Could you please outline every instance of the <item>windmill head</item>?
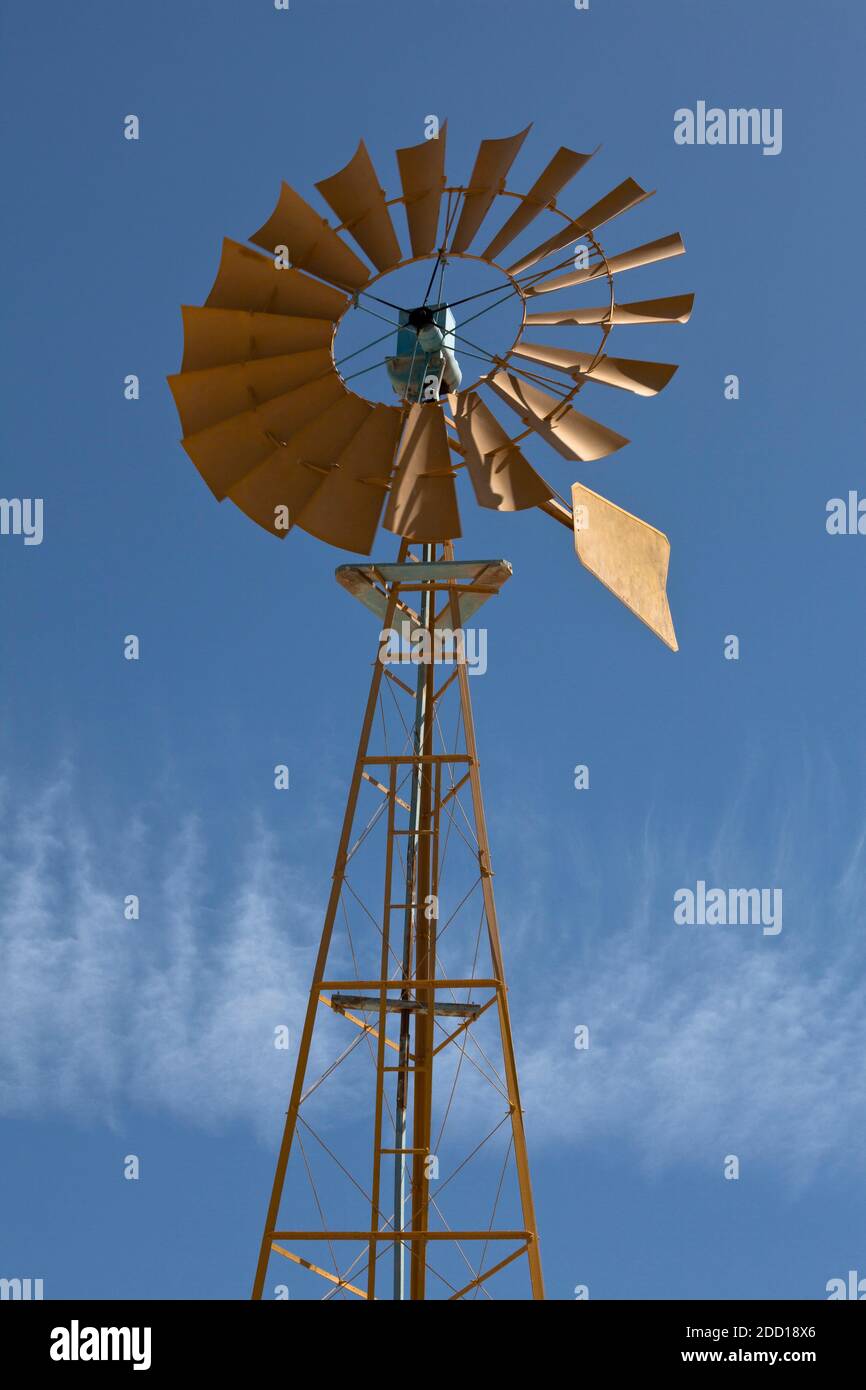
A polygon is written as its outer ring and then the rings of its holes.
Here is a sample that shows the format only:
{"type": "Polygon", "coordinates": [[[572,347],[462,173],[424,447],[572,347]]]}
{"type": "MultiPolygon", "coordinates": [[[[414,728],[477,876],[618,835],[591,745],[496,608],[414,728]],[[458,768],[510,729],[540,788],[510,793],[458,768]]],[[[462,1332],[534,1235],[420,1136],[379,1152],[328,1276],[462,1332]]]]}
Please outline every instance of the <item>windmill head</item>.
{"type": "Polygon", "coordinates": [[[226,239],[216,279],[203,307],[183,307],[184,353],[180,372],[168,378],[183,427],[182,445],[218,501],[228,498],[260,526],[281,539],[295,526],[337,547],[368,556],[380,526],[410,542],[441,543],[462,535],[455,477],[465,469],[479,506],[506,513],[535,507],[572,530],[579,561],[674,651],[677,645],[666,595],[669,543],[662,533],[576,481],[567,500],[537,471],[520,446],[531,435],[544,441],[554,453],[580,466],[606,458],[630,442],[615,430],[575,408],[576,395],[591,385],[647,397],[659,394],[677,370],[673,364],[606,354],[607,339],[615,327],[688,322],[693,295],[617,302],[618,275],[683,254],[682,237],[673,234],[615,254],[603,250],[598,231],[651,196],[629,178],[574,218],[556,204],[561,191],[594,156],[560,148],[524,194],[506,188],[507,177],[528,133],[482,141],[467,184],[449,185],[445,173],[446,123],[437,137],[396,152],[401,194],[386,198],[363,140],[347,166],[315,186],[339,222],[333,226],[285,182],[269,220],[250,237],[257,249],[226,239]],[[517,339],[493,354],[480,380],[464,388],[461,351],[475,358],[468,324],[483,315],[486,290],[453,303],[447,296],[446,269],[457,259],[493,266],[522,311],[517,339]],[[368,400],[348,384],[370,368],[334,356],[335,335],[340,322],[361,307],[386,320],[394,336],[388,354],[382,349],[382,323],[369,347],[393,391],[393,403],[368,400]],[[400,306],[384,297],[383,276],[416,265],[418,294],[400,306]],[[598,340],[575,349],[525,339],[546,326],[590,333],[598,340]],[[539,218],[554,225],[549,234],[506,267],[502,256],[539,218]],[[576,291],[597,281],[602,303],[547,308],[547,294],[576,291]],[[509,213],[482,252],[470,251],[493,204],[505,202],[509,213]],[[411,255],[404,257],[390,210],[403,207],[411,255]]]}

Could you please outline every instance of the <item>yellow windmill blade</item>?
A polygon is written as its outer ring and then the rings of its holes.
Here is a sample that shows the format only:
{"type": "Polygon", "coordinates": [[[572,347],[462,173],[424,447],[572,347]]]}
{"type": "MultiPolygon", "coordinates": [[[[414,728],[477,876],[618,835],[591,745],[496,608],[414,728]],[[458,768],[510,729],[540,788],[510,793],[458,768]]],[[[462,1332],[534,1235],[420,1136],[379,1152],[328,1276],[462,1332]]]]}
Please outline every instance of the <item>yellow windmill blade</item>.
{"type": "Polygon", "coordinates": [[[542,505],[552,497],[554,491],[531,466],[475,390],[466,390],[455,398],[456,426],[477,501],[482,507],[503,511],[516,511],[542,505]]]}
{"type": "Polygon", "coordinates": [[[683,254],[686,248],[680,233],[675,233],[614,256],[600,259],[590,266],[558,276],[552,275],[536,281],[525,290],[529,297],[580,285],[594,279],[605,279],[628,270],[647,266],[683,254]]]}
{"type": "Polygon", "coordinates": [[[264,358],[280,357],[315,349],[329,350],[333,332],[332,325],[323,318],[294,316],[230,309],[184,306],[182,310],[184,333],[184,352],[180,374],[264,358]]]}
{"type": "Polygon", "coordinates": [[[195,433],[244,411],[252,401],[266,402],[331,371],[331,357],[326,347],[255,360],[250,360],[197,370],[185,370],[168,379],[185,433],[195,433]]]}
{"type": "Polygon", "coordinates": [[[433,542],[460,537],[461,533],[454,477],[445,422],[441,409],[414,403],[409,406],[407,419],[397,458],[394,478],[384,521],[385,528],[412,541],[433,542]]]}
{"type": "Polygon", "coordinates": [[[531,124],[516,136],[499,139],[489,139],[482,142],[463,198],[461,214],[450,247],[452,253],[463,252],[467,250],[498,193],[503,192],[506,177],[530,130],[531,124]]]}
{"type": "Polygon", "coordinates": [[[419,257],[429,254],[437,244],[438,228],[442,196],[446,182],[445,167],[447,124],[446,120],[441,126],[436,137],[414,146],[398,149],[397,154],[403,197],[413,257],[419,257]]]}
{"type": "Polygon", "coordinates": [[[535,220],[544,209],[550,206],[564,187],[589,161],[598,150],[585,154],[577,152],[562,146],[554,156],[533,185],[483,252],[483,259],[497,261],[503,250],[535,220]]]}
{"type": "Polygon", "coordinates": [[[520,418],[529,427],[566,458],[588,463],[606,457],[630,442],[623,436],[578,411],[568,403],[510,372],[499,371],[490,378],[489,385],[520,418]]]}
{"type": "Polygon", "coordinates": [[[677,369],[676,364],[620,358],[538,344],[532,344],[521,341],[514,349],[516,355],[546,365],[555,367],[576,379],[594,381],[643,396],[655,396],[668,384],[677,369]]]}
{"type": "Polygon", "coordinates": [[[345,403],[356,401],[363,409],[358,421],[358,427],[369,409],[368,404],[348,392],[336,373],[328,373],[280,396],[183,437],[183,447],[218,500],[225,498],[232,487],[290,443],[297,432],[312,421],[317,419],[319,429],[329,428],[345,403]]]}
{"type": "Polygon", "coordinates": [[[283,182],[278,202],[270,218],[249,239],[273,254],[281,247],[285,247],[291,266],[306,270],[337,286],[357,290],[367,283],[371,275],[363,263],[322,217],[298,194],[287,183],[283,182]]]}
{"type": "Polygon", "coordinates": [[[223,242],[222,255],[216,279],[205,303],[208,308],[232,309],[321,318],[335,324],[349,304],[348,296],[332,286],[315,279],[294,268],[277,267],[274,258],[227,238],[223,242]]]}
{"type": "Polygon", "coordinates": [[[530,312],[526,315],[526,326],[546,325],[567,326],[610,325],[614,326],[685,323],[690,319],[695,295],[687,294],[655,299],[573,309],[530,312]]]}
{"type": "Polygon", "coordinates": [[[355,552],[369,554],[372,549],[390,483],[393,462],[403,426],[403,412],[397,407],[380,404],[371,407],[364,422],[334,459],[334,465],[297,516],[297,524],[304,530],[333,545],[355,552]]]}
{"type": "Polygon", "coordinates": [[[288,408],[290,398],[286,398],[279,434],[275,430],[269,440],[269,449],[255,467],[248,469],[228,487],[226,494],[238,507],[265,529],[282,538],[293,528],[316,493],[324,484],[344,451],[363,428],[373,410],[370,404],[344,391],[323,405],[321,395],[314,399],[315,388],[306,387],[293,394],[292,413],[288,408]]]}
{"type": "Polygon", "coordinates": [[[565,228],[546,240],[509,267],[510,274],[516,275],[532,266],[550,254],[599,229],[613,219],[650,197],[652,193],[642,188],[633,180],[628,178],[575,219],[569,221],[565,228]]]}
{"type": "Polygon", "coordinates": [[[316,184],[319,191],[339,217],[346,230],[362,248],[379,271],[384,271],[398,264],[401,259],[400,245],[388,210],[384,191],[380,187],[365,143],[362,139],[354,156],[347,166],[336,174],[316,184]]]}

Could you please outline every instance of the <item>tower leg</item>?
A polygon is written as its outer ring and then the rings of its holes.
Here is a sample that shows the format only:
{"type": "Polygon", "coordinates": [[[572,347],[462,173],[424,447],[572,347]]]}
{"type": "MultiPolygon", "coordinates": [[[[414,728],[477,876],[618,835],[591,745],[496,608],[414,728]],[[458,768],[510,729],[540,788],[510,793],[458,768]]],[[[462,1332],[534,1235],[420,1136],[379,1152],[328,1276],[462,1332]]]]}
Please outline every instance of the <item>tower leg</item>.
{"type": "MultiPolygon", "coordinates": [[[[494,895],[492,870],[480,776],[478,755],[467,668],[465,664],[458,664],[458,678],[466,749],[470,759],[469,774],[474,817],[478,842],[479,864],[490,948],[495,976],[502,984],[497,999],[504,1064],[511,1111],[511,1125],[524,1225],[527,1231],[537,1233],[524,1126],[508,1006],[504,967],[494,895]]],[[[537,1234],[527,1249],[533,1299],[544,1299],[544,1287],[537,1234]]],[[[455,631],[459,626],[459,611],[456,587],[451,585],[450,611],[455,631]]],[[[449,542],[443,547],[446,560],[454,559],[453,544],[449,542]]]]}
{"type": "MultiPolygon", "coordinates": [[[[342,888],[347,857],[369,741],[384,671],[383,664],[376,660],[364,715],[357,753],[337,852],[321,941],[315,964],[310,994],[300,1041],[296,1071],[279,1152],[253,1286],[252,1299],[261,1299],[271,1250],[272,1234],[276,1226],[289,1156],[295,1131],[321,989],[342,888]]],[[[388,599],[385,627],[393,626],[398,596],[393,590],[388,599]]],[[[404,560],[408,552],[408,542],[402,541],[398,559],[404,560]]]]}

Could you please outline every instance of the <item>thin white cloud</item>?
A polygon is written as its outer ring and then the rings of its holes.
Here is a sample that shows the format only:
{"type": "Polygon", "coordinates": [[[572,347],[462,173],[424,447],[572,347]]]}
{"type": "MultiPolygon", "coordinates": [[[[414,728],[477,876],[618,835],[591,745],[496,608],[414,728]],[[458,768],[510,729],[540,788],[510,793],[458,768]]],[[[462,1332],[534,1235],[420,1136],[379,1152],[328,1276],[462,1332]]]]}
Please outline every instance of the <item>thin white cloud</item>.
{"type": "MultiPolygon", "coordinates": [[[[720,1173],[725,1154],[782,1174],[794,1187],[809,1181],[817,1172],[860,1168],[866,1121],[866,961],[858,898],[866,878],[866,837],[859,828],[840,834],[832,813],[837,797],[806,784],[797,798],[778,797],[783,808],[778,829],[764,824],[760,847],[751,842],[743,816],[727,813],[702,847],[680,828],[675,835],[647,832],[627,872],[632,897],[593,895],[591,917],[577,933],[584,945],[565,950],[561,933],[551,949],[558,968],[547,976],[549,996],[545,1007],[532,983],[545,978],[538,962],[539,934],[518,932],[509,970],[519,981],[518,1055],[529,1130],[536,1141],[567,1146],[614,1143],[649,1169],[680,1164],[720,1173]],[[681,927],[673,922],[673,892],[699,878],[725,886],[784,885],[785,924],[780,936],[764,937],[759,926],[681,927]],[[590,1028],[590,1048],[574,1049],[574,1028],[582,1024],[590,1028]]],[[[553,892],[581,904],[584,895],[561,883],[553,892]]]]}
{"type": "MultiPolygon", "coordinates": [[[[673,924],[670,861],[702,862],[665,836],[666,855],[649,828],[625,875],[634,888],[611,915],[596,864],[581,867],[580,923],[550,932],[550,904],[563,899],[562,865],[549,855],[541,882],[527,874],[523,921],[515,930],[513,904],[504,928],[523,1096],[533,1148],[617,1143],[652,1168],[678,1163],[718,1172],[726,1154],[782,1172],[795,1184],[822,1170],[858,1162],[866,1119],[866,968],[852,910],[865,875],[866,838],[853,834],[834,878],[809,887],[808,868],[801,864],[800,926],[793,931],[791,877],[786,878],[786,925],[780,937],[764,938],[758,928],[687,928],[673,924]],[[572,1034],[579,1023],[590,1027],[590,1050],[575,1051],[572,1034]],[[805,904],[821,919],[805,922],[805,904]]],[[[301,870],[285,866],[263,828],[252,825],[239,851],[229,892],[213,886],[211,857],[195,820],[180,826],[157,853],[140,822],[107,838],[96,833],[68,775],[33,802],[0,793],[0,1115],[58,1115],[112,1123],[131,1110],[168,1113],[187,1124],[251,1126],[270,1146],[286,1102],[323,904],[301,870]],[[128,891],[142,896],[141,920],[125,922],[121,902],[128,891]],[[294,1034],[289,1053],[273,1048],[273,1029],[287,1023],[294,1034]]],[[[467,1066],[468,1091],[454,1106],[455,1119],[502,1107],[467,1066]]],[[[707,845],[712,869],[731,862],[737,829],[729,822],[707,845]]],[[[332,1036],[313,1060],[312,1076],[336,1053],[332,1036]]],[[[791,853],[781,844],[772,863],[790,865],[791,853]]]]}
{"type": "Polygon", "coordinates": [[[59,1114],[110,1121],[131,1107],[169,1112],[193,1124],[250,1123],[273,1132],[273,1118],[285,1105],[294,1051],[274,1048],[274,1029],[285,1023],[295,1033],[306,1003],[309,948],[319,921],[301,875],[277,862],[272,843],[261,827],[253,827],[238,857],[235,886],[220,908],[209,906],[208,862],[200,830],[193,820],[180,827],[157,857],[136,825],[96,853],[93,836],[66,778],[32,804],[13,810],[8,796],[2,806],[3,855],[0,859],[0,1114],[59,1114]],[[141,898],[140,920],[124,920],[123,898],[133,891],[141,898]]]}
{"type": "Polygon", "coordinates": [[[652,932],[628,929],[595,951],[592,970],[557,978],[557,1007],[526,1033],[519,1054],[529,1127],[535,1138],[571,1145],[612,1142],[637,1153],[648,1168],[680,1162],[720,1173],[725,1154],[737,1154],[742,1162],[781,1169],[794,1183],[808,1180],[819,1167],[842,1168],[862,1163],[862,1138],[866,1124],[866,1020],[863,1013],[864,971],[854,977],[843,967],[809,972],[798,951],[780,951],[774,939],[751,944],[719,932],[743,933],[744,928],[708,929],[702,939],[685,935],[700,930],[667,925],[652,932]],[[574,1027],[582,1023],[591,1029],[587,1051],[574,1050],[574,1027]]]}

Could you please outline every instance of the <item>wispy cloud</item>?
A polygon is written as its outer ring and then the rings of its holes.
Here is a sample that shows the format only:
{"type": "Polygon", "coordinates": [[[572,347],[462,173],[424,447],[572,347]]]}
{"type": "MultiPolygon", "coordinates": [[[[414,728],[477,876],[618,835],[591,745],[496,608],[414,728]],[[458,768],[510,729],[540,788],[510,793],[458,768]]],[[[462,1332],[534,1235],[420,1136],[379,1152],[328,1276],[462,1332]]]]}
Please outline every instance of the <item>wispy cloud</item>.
{"type": "Polygon", "coordinates": [[[534,908],[509,951],[512,978],[518,980],[518,1051],[529,1127],[536,1141],[569,1145],[616,1144],[651,1169],[678,1163],[719,1173],[725,1154],[784,1175],[795,1186],[808,1182],[818,1170],[860,1170],[866,1122],[866,961],[860,901],[866,881],[866,835],[859,824],[844,830],[837,789],[829,788],[824,769],[820,783],[801,782],[796,798],[779,791],[780,819],[753,836],[743,795],[702,837],[682,826],[663,832],[649,824],[627,869],[628,894],[613,884],[606,896],[591,865],[574,866],[584,893],[561,883],[550,892],[590,906],[570,947],[561,934],[548,948],[557,970],[546,976],[548,999],[540,1003],[539,936],[534,908]],[[784,885],[785,928],[777,937],[764,937],[759,926],[677,926],[673,920],[673,892],[701,878],[724,887],[784,885]],[[590,1048],[576,1051],[573,1041],[578,1024],[590,1028],[590,1048]]]}
{"type": "Polygon", "coordinates": [[[0,1055],[0,1111],[4,1114],[60,1114],[111,1121],[129,1107],[167,1111],[192,1123],[248,1122],[260,1126],[285,1105],[292,1053],[274,1048],[274,1028],[299,1023],[306,1001],[309,945],[319,920],[301,873],[278,862],[273,843],[261,826],[252,825],[238,856],[234,882],[221,906],[210,906],[212,866],[195,819],[179,825],[157,854],[138,823],[95,847],[95,837],[67,776],[33,804],[13,806],[8,787],[3,803],[0,869],[0,1055]],[[127,922],[123,913],[124,896],[133,891],[141,897],[141,919],[127,922]]]}
{"type": "MultiPolygon", "coordinates": [[[[854,912],[866,869],[866,836],[852,833],[834,868],[795,860],[796,833],[790,822],[781,828],[772,865],[785,873],[786,927],[779,937],[765,939],[757,928],[678,928],[672,921],[672,892],[683,882],[682,865],[708,866],[721,883],[742,849],[743,830],[729,819],[707,839],[706,854],[647,829],[613,911],[596,870],[576,866],[583,888],[579,931],[551,933],[539,923],[564,896],[561,862],[539,859],[523,848],[545,882],[526,874],[526,899],[507,912],[506,938],[523,1094],[533,1146],[615,1143],[656,1168],[674,1163],[717,1169],[728,1152],[806,1182],[816,1169],[859,1163],[866,1118],[866,964],[854,912]],[[588,1051],[573,1049],[574,1028],[583,1023],[591,1030],[588,1051]],[[798,903],[797,930],[789,928],[790,901],[798,903]]],[[[261,825],[250,823],[227,888],[195,819],[181,823],[156,851],[149,828],[136,821],[105,840],[79,804],[72,776],[65,776],[33,803],[0,791],[0,1114],[65,1115],[111,1123],[130,1109],[167,1113],[190,1124],[251,1126],[271,1145],[288,1090],[295,1053],[273,1048],[273,1029],[287,1023],[297,1040],[321,918],[321,885],[284,860],[261,825]],[[141,920],[124,921],[122,899],[133,890],[142,896],[141,920]]],[[[478,1098],[458,1104],[454,1116],[470,1114],[478,1098]]]]}
{"type": "Polygon", "coordinates": [[[680,1162],[720,1171],[724,1154],[736,1153],[743,1162],[780,1168],[794,1181],[809,1179],[818,1167],[861,1166],[866,1117],[866,1020],[863,1005],[866,972],[851,973],[838,963],[821,970],[808,969],[799,951],[781,952],[767,941],[750,949],[733,936],[685,940],[686,927],[668,927],[667,941],[660,931],[623,930],[597,951],[592,970],[557,978],[557,1006],[543,1018],[531,1010],[519,1055],[530,1126],[536,1136],[568,1144],[610,1141],[638,1152],[648,1167],[680,1162]],[[590,1028],[589,1050],[574,1050],[573,1031],[581,1023],[590,1028]]]}

